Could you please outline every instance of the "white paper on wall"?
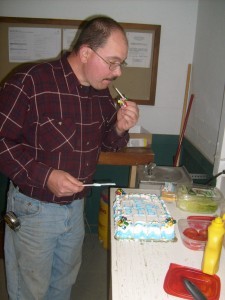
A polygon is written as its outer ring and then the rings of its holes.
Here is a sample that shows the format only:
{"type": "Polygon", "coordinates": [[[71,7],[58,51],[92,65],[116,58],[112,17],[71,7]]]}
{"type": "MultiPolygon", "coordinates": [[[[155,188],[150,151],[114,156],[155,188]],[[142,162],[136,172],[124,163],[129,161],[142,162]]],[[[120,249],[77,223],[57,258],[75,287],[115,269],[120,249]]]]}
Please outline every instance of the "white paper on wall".
{"type": "Polygon", "coordinates": [[[78,32],[78,29],[63,29],[63,50],[67,50],[71,51],[73,47],[75,40],[75,38],[78,32]]]}
{"type": "Polygon", "coordinates": [[[152,55],[152,40],[153,34],[149,32],[128,32],[126,33],[129,45],[128,56],[126,60],[128,67],[149,68],[150,68],[150,63],[152,55]]]}
{"type": "Polygon", "coordinates": [[[9,62],[24,62],[35,61],[44,59],[48,59],[56,57],[60,54],[61,50],[61,28],[46,28],[24,27],[10,27],[8,32],[9,40],[9,62]]]}

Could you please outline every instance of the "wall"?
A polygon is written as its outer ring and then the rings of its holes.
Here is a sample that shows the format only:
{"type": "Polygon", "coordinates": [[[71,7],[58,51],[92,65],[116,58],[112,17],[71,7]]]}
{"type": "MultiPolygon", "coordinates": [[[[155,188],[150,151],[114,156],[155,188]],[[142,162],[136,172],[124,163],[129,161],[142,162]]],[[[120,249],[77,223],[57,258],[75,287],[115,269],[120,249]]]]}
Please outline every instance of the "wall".
{"type": "Polygon", "coordinates": [[[106,14],[121,22],[156,24],[161,25],[161,37],[155,106],[140,106],[140,124],[149,131],[156,134],[179,134],[186,80],[188,63],[192,63],[196,28],[198,0],[122,0],[63,0],[0,0],[0,12],[1,16],[20,17],[76,19],[83,19],[94,14],[106,14]]]}
{"type": "Polygon", "coordinates": [[[221,114],[224,94],[225,72],[225,24],[224,20],[225,4],[225,0],[199,0],[195,45],[193,63],[192,81],[190,90],[195,96],[186,132],[186,136],[191,143],[202,152],[208,160],[214,164],[215,158],[217,161],[217,170],[214,168],[214,172],[218,172],[218,160],[220,160],[221,145],[224,131],[224,122],[225,112],[223,108],[223,118],[221,114]],[[221,134],[218,141],[218,136],[220,125],[222,129],[221,134]]]}

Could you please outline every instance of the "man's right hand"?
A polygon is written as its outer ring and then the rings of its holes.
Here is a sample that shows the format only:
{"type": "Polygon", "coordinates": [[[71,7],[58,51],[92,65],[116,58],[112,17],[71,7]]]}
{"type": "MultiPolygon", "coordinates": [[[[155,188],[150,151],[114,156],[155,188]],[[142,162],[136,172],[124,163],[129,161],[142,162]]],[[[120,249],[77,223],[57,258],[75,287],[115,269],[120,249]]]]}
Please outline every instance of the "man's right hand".
{"type": "Polygon", "coordinates": [[[48,179],[47,186],[50,191],[58,197],[72,196],[74,194],[80,192],[84,189],[83,183],[72,176],[68,173],[64,171],[60,170],[53,170],[50,175],[48,179]]]}

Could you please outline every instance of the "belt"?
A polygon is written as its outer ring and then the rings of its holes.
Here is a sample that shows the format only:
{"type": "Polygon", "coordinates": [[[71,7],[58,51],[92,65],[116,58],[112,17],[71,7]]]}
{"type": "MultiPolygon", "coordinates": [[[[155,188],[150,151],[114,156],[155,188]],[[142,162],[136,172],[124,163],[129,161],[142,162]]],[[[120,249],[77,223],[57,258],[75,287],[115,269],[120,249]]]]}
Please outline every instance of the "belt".
{"type": "MultiPolygon", "coordinates": [[[[34,199],[45,203],[51,203],[56,204],[62,206],[67,205],[76,200],[78,199],[73,199],[72,201],[60,203],[52,202],[43,201],[37,198],[33,198],[34,199]]],[[[26,196],[31,197],[32,199],[32,196],[28,195],[27,195],[22,191],[21,190],[13,181],[10,181],[12,185],[16,190],[17,188],[17,191],[25,195],[26,196]]]]}

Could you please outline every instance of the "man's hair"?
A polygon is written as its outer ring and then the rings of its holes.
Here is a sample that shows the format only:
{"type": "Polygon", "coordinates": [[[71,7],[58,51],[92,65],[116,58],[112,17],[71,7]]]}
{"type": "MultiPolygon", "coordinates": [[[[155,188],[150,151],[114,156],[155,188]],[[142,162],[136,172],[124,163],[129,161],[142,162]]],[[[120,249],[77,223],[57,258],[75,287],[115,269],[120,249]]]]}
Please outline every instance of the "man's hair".
{"type": "Polygon", "coordinates": [[[73,51],[77,54],[82,45],[86,45],[93,49],[93,50],[97,50],[99,47],[103,47],[106,43],[109,37],[113,31],[119,31],[124,34],[125,41],[126,39],[127,41],[125,32],[122,26],[117,22],[111,18],[103,16],[99,17],[96,17],[90,20],[86,21],[83,22],[80,27],[80,33],[76,42],[74,46],[73,51]]]}

